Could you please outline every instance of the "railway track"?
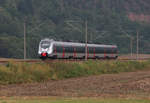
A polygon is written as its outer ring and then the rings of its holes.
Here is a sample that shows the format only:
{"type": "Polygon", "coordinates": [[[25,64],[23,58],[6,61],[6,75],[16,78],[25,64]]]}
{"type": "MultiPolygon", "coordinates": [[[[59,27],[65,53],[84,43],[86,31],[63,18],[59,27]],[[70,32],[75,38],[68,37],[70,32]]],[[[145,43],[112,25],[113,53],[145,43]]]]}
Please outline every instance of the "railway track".
{"type": "MultiPolygon", "coordinates": [[[[76,59],[54,59],[56,60],[50,59],[45,60],[37,59],[30,59],[24,60],[20,59],[16,60],[17,59],[13,60],[0,60],[0,63],[4,63],[15,62],[23,62],[32,63],[36,63],[40,62],[38,63],[43,62],[55,62],[59,61],[72,62],[81,62],[86,60],[76,59]]],[[[141,61],[150,60],[150,58],[141,58],[137,59],[123,58],[119,58],[115,60],[122,61],[141,61]]],[[[104,59],[98,59],[96,60],[102,61],[106,60],[104,59]]],[[[109,60],[116,61],[112,59],[111,59],[109,60]]]]}

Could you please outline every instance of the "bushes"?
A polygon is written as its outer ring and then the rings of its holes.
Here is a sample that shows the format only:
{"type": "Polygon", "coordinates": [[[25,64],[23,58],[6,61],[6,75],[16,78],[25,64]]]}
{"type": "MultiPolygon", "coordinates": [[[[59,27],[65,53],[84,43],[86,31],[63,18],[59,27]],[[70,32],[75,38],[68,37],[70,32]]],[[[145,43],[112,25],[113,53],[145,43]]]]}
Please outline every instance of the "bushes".
{"type": "Polygon", "coordinates": [[[52,79],[52,80],[56,80],[68,78],[86,76],[93,75],[108,74],[124,72],[129,72],[139,70],[146,69],[150,66],[150,62],[149,61],[143,62],[130,61],[126,62],[116,61],[96,61],[88,60],[90,61],[80,62],[67,62],[59,61],[48,64],[46,63],[20,63],[10,62],[6,65],[0,65],[0,84],[4,84],[21,83],[39,82],[43,82],[52,79]]]}
{"type": "Polygon", "coordinates": [[[0,83],[3,84],[19,83],[35,82],[39,82],[44,81],[50,79],[49,74],[50,74],[46,64],[35,64],[23,63],[19,63],[11,62],[9,63],[5,66],[0,66],[0,83]]]}

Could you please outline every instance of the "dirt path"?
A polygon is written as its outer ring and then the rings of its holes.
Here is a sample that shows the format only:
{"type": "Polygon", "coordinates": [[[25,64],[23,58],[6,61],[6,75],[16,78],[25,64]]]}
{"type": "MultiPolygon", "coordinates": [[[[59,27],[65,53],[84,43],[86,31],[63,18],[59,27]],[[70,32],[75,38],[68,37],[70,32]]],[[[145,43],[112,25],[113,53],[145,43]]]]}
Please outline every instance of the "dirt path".
{"type": "Polygon", "coordinates": [[[127,95],[144,96],[149,96],[150,98],[150,71],[140,71],[138,72],[125,73],[117,74],[110,74],[97,76],[93,76],[78,78],[69,79],[56,81],[51,81],[44,83],[21,84],[15,85],[4,85],[6,86],[0,85],[0,96],[84,96],[88,97],[88,96],[92,97],[101,96],[118,96],[122,95],[123,96],[127,95]]]}

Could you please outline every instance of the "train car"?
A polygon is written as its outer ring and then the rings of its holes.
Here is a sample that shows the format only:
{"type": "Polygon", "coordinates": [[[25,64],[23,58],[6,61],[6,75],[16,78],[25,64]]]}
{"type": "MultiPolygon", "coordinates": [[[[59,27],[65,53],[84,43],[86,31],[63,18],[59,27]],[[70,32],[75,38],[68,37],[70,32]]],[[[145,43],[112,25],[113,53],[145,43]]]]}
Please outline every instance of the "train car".
{"type": "MultiPolygon", "coordinates": [[[[48,58],[59,59],[84,59],[85,57],[85,43],[66,42],[56,41],[55,41],[51,39],[43,39],[39,44],[39,49],[38,54],[40,58],[44,59],[48,58]]],[[[115,59],[118,57],[117,50],[118,52],[117,47],[116,45],[110,45],[94,44],[87,44],[87,58],[90,59],[115,59]]]]}

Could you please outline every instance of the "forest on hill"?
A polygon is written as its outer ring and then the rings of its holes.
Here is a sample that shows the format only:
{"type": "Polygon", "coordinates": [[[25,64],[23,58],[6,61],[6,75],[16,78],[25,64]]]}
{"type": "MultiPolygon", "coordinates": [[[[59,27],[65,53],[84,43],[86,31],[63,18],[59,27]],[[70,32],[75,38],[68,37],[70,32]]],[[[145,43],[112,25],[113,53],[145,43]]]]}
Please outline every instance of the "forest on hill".
{"type": "Polygon", "coordinates": [[[68,41],[71,40],[77,42],[84,42],[85,32],[85,22],[87,19],[88,25],[88,43],[110,44],[114,44],[118,45],[119,49],[119,53],[123,54],[124,53],[130,53],[130,38],[133,37],[133,52],[137,51],[136,50],[136,36],[137,30],[139,33],[139,41],[140,53],[150,53],[150,9],[150,0],[0,0],[0,57],[17,58],[23,58],[23,43],[24,23],[26,23],[27,41],[27,58],[37,58],[38,45],[40,40],[44,38],[52,38],[56,40],[68,41]]]}

